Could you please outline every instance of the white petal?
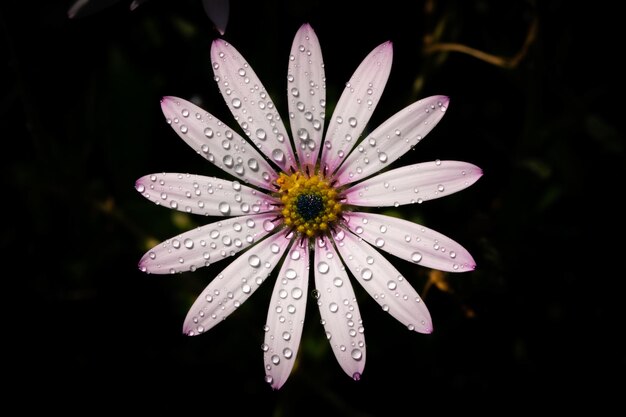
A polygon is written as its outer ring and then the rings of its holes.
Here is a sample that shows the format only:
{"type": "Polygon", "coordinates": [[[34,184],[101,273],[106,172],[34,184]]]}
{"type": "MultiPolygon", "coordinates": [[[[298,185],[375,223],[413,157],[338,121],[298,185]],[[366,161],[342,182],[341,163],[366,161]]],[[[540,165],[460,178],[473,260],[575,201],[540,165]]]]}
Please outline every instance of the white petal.
{"type": "Polygon", "coordinates": [[[260,213],[274,210],[277,200],[259,191],[243,185],[236,181],[229,181],[213,177],[208,177],[196,175],[175,173],[163,173],[144,176],[137,180],[135,187],[142,195],[157,204],[170,208],[189,213],[214,216],[235,216],[260,213]]]}
{"type": "Polygon", "coordinates": [[[427,267],[450,272],[465,272],[474,270],[476,265],[472,257],[466,249],[453,240],[435,231],[415,223],[396,218],[378,214],[353,212],[349,216],[349,222],[347,226],[358,236],[380,249],[411,262],[427,267]]]}
{"type": "Polygon", "coordinates": [[[412,148],[426,136],[443,117],[448,106],[449,98],[445,96],[432,96],[418,101],[400,111],[383,123],[364,139],[338,170],[336,176],[340,185],[363,179],[388,166],[412,148]]]}
{"type": "Polygon", "coordinates": [[[215,39],[212,45],[211,56],[216,81],[227,104],[236,119],[248,137],[266,156],[280,167],[286,173],[290,167],[296,168],[296,163],[290,141],[279,114],[261,82],[253,70],[235,48],[221,39],[215,39]]]}
{"type": "Polygon", "coordinates": [[[373,50],[362,62],[346,85],[334,111],[330,121],[321,159],[324,170],[330,173],[334,172],[357,142],[378,103],[388,79],[392,63],[393,51],[391,42],[385,42],[373,50]]]}
{"type": "Polygon", "coordinates": [[[260,286],[278,264],[290,241],[281,233],[277,233],[256,245],[240,256],[229,265],[215,278],[210,283],[196,300],[188,312],[183,327],[184,334],[191,336],[197,335],[207,331],[223,320],[248,299],[251,294],[260,286]]]}
{"type": "Polygon", "coordinates": [[[465,162],[453,161],[434,161],[411,165],[392,170],[375,176],[351,187],[343,194],[348,204],[373,207],[392,206],[414,203],[421,203],[425,201],[449,195],[468,187],[477,181],[482,175],[482,170],[474,165],[465,162]]]}
{"type": "Polygon", "coordinates": [[[297,33],[293,42],[289,59],[288,76],[288,89],[289,115],[292,134],[301,167],[308,165],[314,168],[319,154],[324,125],[326,92],[325,87],[325,76],[323,59],[318,39],[310,25],[304,24],[297,33]]]}
{"type": "Polygon", "coordinates": [[[229,15],[229,0],[203,0],[202,2],[205,12],[215,25],[220,34],[224,35],[228,21],[229,15]]]}
{"type": "Polygon", "coordinates": [[[299,347],[305,315],[308,286],[309,262],[308,246],[305,241],[304,245],[295,245],[289,252],[285,259],[275,285],[268,311],[267,320],[265,327],[265,339],[262,348],[264,352],[264,363],[266,375],[266,380],[275,389],[279,389],[286,381],[294,365],[299,347]]]}
{"type": "Polygon", "coordinates": [[[167,122],[181,138],[199,154],[223,170],[237,178],[249,183],[273,191],[271,184],[277,177],[275,171],[264,158],[243,138],[219,120],[191,102],[175,97],[164,97],[160,103],[167,122]]]}
{"type": "Polygon", "coordinates": [[[319,297],[317,300],[323,325],[328,339],[336,358],[344,371],[352,378],[359,379],[365,366],[366,350],[364,335],[364,329],[355,294],[344,266],[332,243],[325,238],[322,239],[323,244],[316,247],[314,264],[315,282],[319,297]]]}
{"type": "Polygon", "coordinates": [[[432,322],[429,312],[420,296],[390,262],[377,251],[366,243],[349,232],[339,232],[340,236],[335,237],[338,250],[346,265],[365,289],[382,307],[386,311],[403,324],[410,330],[414,330],[421,333],[432,333],[432,322]]]}
{"type": "Polygon", "coordinates": [[[233,255],[255,243],[268,234],[276,230],[276,225],[271,221],[277,217],[275,213],[263,213],[265,214],[236,217],[223,220],[202,226],[186,232],[165,241],[154,247],[143,256],[139,263],[140,271],[157,274],[171,274],[179,272],[192,271],[233,255]]]}

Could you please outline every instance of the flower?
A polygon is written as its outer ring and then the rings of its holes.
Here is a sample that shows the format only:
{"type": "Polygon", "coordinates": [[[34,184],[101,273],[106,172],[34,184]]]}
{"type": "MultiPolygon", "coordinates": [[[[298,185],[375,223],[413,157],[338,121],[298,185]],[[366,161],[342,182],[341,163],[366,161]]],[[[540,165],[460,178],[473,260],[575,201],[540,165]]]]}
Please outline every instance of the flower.
{"type": "Polygon", "coordinates": [[[236,309],[280,266],[266,320],[263,350],[266,380],[275,390],[282,386],[291,372],[300,341],[309,286],[310,252],[315,284],[314,295],[328,339],[339,364],[348,375],[359,380],[364,368],[366,353],[362,319],[347,270],[386,311],[411,330],[426,334],[432,331],[432,320],[423,300],[379,249],[413,263],[450,272],[472,271],[476,265],[469,252],[453,240],[433,230],[405,220],[359,210],[358,207],[398,206],[442,197],[470,186],[483,174],[479,168],[466,162],[436,160],[393,169],[374,176],[416,145],[443,117],[450,101],[444,96],[425,97],[400,111],[357,142],[381,96],[392,66],[392,43],[382,43],[367,56],[346,85],[322,140],[325,121],[325,85],[324,66],[318,39],[310,25],[304,23],[295,36],[288,64],[289,117],[295,150],[275,106],[254,71],[234,47],[219,38],[212,43],[211,54],[215,78],[227,104],[249,141],[207,112],[182,98],[164,97],[161,104],[166,120],[183,140],[205,158],[238,179],[234,181],[187,174],[167,173],[144,176],[136,182],[136,189],[152,202],[185,212],[211,216],[232,216],[175,236],[145,253],[138,266],[143,272],[163,274],[191,271],[248,249],[214,278],[190,308],[182,329],[187,336],[207,332],[236,309]]]}

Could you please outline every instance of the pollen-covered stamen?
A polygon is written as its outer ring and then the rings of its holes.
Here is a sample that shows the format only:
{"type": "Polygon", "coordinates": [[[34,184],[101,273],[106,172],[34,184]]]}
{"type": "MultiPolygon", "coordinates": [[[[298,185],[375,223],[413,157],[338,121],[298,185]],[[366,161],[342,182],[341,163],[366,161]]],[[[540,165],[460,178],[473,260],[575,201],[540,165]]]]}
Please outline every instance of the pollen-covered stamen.
{"type": "Polygon", "coordinates": [[[339,200],[337,191],[322,177],[317,174],[310,175],[309,173],[296,172],[292,174],[281,173],[276,182],[279,188],[278,195],[283,205],[281,212],[284,218],[284,223],[306,237],[313,237],[326,231],[333,222],[337,221],[342,209],[342,205],[339,200]]]}

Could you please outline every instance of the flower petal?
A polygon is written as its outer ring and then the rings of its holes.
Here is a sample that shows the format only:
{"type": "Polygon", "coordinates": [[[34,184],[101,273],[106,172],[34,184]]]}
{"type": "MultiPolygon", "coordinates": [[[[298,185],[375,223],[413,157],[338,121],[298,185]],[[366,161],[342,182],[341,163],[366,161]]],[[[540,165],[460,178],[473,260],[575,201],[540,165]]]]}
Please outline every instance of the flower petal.
{"type": "Polygon", "coordinates": [[[476,264],[469,252],[455,241],[433,230],[412,222],[379,214],[352,212],[347,227],[364,240],[382,250],[411,262],[427,267],[450,272],[465,272],[475,270],[476,264]]]}
{"type": "Polygon", "coordinates": [[[482,170],[474,165],[465,162],[453,161],[437,161],[421,163],[398,168],[375,176],[357,184],[346,190],[343,196],[348,204],[373,207],[394,206],[412,203],[421,203],[428,200],[443,197],[468,187],[477,181],[482,175],[482,170]]]}
{"type": "Polygon", "coordinates": [[[273,191],[271,184],[277,177],[276,172],[262,156],[239,135],[219,120],[196,105],[183,99],[169,96],[161,99],[161,107],[168,123],[181,138],[207,160],[233,176],[249,183],[273,191]]]}
{"type": "Polygon", "coordinates": [[[256,245],[235,260],[229,265],[215,278],[210,283],[196,300],[188,312],[183,327],[184,334],[191,336],[197,335],[207,331],[223,320],[248,299],[251,294],[260,286],[278,264],[291,239],[286,238],[283,233],[277,233],[256,245]]]}
{"type": "Polygon", "coordinates": [[[276,213],[265,213],[264,214],[236,217],[222,220],[190,230],[159,244],[146,253],[139,262],[140,271],[157,274],[171,274],[179,272],[192,271],[231,256],[257,242],[276,228],[272,220],[276,218],[276,213]]]}
{"type": "Polygon", "coordinates": [[[422,299],[406,280],[388,260],[373,248],[351,233],[340,231],[335,238],[338,250],[344,262],[351,272],[365,289],[382,307],[386,311],[399,321],[412,330],[422,333],[432,333],[432,323],[430,315],[422,299]]]}
{"type": "Polygon", "coordinates": [[[317,36],[309,24],[303,24],[297,33],[293,42],[289,59],[288,76],[288,91],[289,113],[292,134],[301,167],[308,166],[315,168],[316,161],[319,154],[324,127],[326,90],[325,89],[325,74],[322,53],[317,36]]]}
{"type": "Polygon", "coordinates": [[[235,48],[221,39],[215,39],[212,44],[211,53],[215,78],[226,103],[246,134],[259,149],[285,172],[291,167],[296,168],[296,163],[290,141],[279,114],[261,82],[253,70],[235,48]]]}
{"type": "Polygon", "coordinates": [[[315,250],[315,283],[318,294],[317,303],[319,307],[322,323],[325,329],[327,337],[337,360],[344,371],[351,377],[358,380],[363,372],[366,356],[366,350],[363,325],[356,298],[350,281],[340,258],[331,242],[323,237],[315,250]]]}
{"type": "Polygon", "coordinates": [[[229,0],[203,0],[202,2],[204,10],[208,16],[215,25],[220,34],[224,35],[228,21],[229,15],[229,0]]]}
{"type": "Polygon", "coordinates": [[[236,181],[230,181],[217,178],[196,175],[175,173],[163,173],[144,176],[137,180],[135,187],[143,196],[159,205],[185,212],[190,213],[214,216],[238,216],[253,213],[261,213],[274,210],[277,200],[259,191],[243,185],[236,181]]]}
{"type": "Polygon", "coordinates": [[[432,96],[418,101],[400,111],[379,126],[360,143],[356,151],[349,155],[345,162],[338,170],[336,176],[340,185],[346,184],[365,178],[386,167],[403,155],[425,137],[443,117],[448,106],[449,98],[445,96],[432,96]]]}
{"type": "Polygon", "coordinates": [[[306,309],[308,286],[309,263],[308,244],[295,245],[285,259],[277,279],[269,306],[265,331],[265,339],[262,348],[264,352],[264,362],[266,375],[265,379],[275,389],[279,389],[286,381],[294,365],[301,337],[306,309]]]}
{"type": "Polygon", "coordinates": [[[379,101],[390,73],[393,55],[392,42],[385,42],[373,50],[362,62],[346,85],[331,118],[322,153],[321,163],[329,174],[334,172],[357,142],[379,101]]]}

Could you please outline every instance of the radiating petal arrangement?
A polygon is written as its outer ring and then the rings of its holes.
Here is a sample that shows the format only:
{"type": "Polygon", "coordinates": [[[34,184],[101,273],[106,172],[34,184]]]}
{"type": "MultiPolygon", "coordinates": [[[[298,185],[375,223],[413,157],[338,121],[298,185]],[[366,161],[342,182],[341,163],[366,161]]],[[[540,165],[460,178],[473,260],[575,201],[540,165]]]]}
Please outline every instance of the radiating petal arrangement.
{"type": "Polygon", "coordinates": [[[391,164],[422,140],[442,118],[450,102],[446,96],[432,96],[416,102],[395,114],[371,133],[361,136],[380,98],[390,72],[393,52],[391,42],[382,43],[365,58],[345,87],[324,134],[326,101],[324,64],[318,38],[310,25],[304,24],[296,34],[288,60],[287,91],[291,137],[265,87],[242,55],[231,45],[220,39],[214,41],[211,50],[212,67],[221,93],[245,137],[193,103],[172,96],[162,98],[162,109],[168,124],[196,152],[233,177],[234,181],[188,174],[164,173],[147,175],[136,181],[136,190],[156,204],[193,214],[228,217],[175,236],[149,250],[138,263],[141,271],[163,275],[193,270],[239,254],[202,292],[189,311],[182,330],[189,336],[205,333],[239,307],[269,276],[276,276],[264,331],[263,349],[265,381],[278,390],[291,374],[301,338],[308,293],[318,306],[325,333],[337,360],[344,372],[356,380],[362,377],[366,356],[364,326],[350,277],[354,278],[382,308],[411,331],[432,333],[433,321],[423,299],[381,251],[422,266],[452,272],[474,271],[475,263],[470,253],[455,241],[435,231],[409,221],[368,212],[366,208],[419,203],[451,194],[471,185],[481,177],[483,171],[471,163],[436,160],[388,170],[391,164]],[[309,292],[310,274],[316,287],[309,292]]]}

